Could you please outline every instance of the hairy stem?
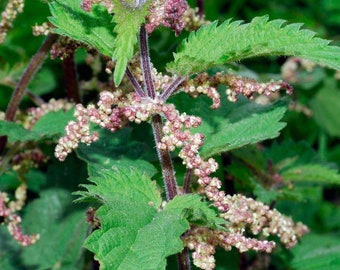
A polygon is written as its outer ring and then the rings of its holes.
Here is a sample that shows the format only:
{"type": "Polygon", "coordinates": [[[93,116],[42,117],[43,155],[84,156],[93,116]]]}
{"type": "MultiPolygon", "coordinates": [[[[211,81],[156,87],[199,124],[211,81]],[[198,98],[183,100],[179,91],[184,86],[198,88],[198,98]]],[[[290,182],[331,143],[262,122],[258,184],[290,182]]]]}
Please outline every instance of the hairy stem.
{"type": "Polygon", "coordinates": [[[189,193],[189,189],[191,180],[192,169],[187,169],[186,172],[184,180],[183,189],[183,193],[185,194],[189,193]]]}
{"type": "Polygon", "coordinates": [[[196,3],[196,4],[198,8],[198,15],[202,18],[204,14],[204,0],[197,0],[196,3]]]}
{"type": "Polygon", "coordinates": [[[158,156],[161,164],[162,169],[162,173],[165,185],[167,198],[168,201],[173,199],[177,194],[178,193],[176,179],[175,180],[174,170],[170,153],[168,150],[164,150],[160,149],[157,147],[158,143],[160,143],[163,136],[163,125],[162,120],[160,115],[155,115],[152,119],[152,125],[158,156]]]}
{"type": "MultiPolygon", "coordinates": [[[[160,143],[163,136],[163,124],[161,116],[157,114],[152,117],[152,127],[157,151],[162,170],[162,174],[164,183],[166,190],[166,196],[168,201],[172,200],[178,193],[177,187],[177,183],[175,177],[175,173],[170,153],[168,150],[159,149],[157,146],[160,143]]],[[[140,53],[141,64],[144,81],[145,92],[149,98],[155,99],[156,95],[154,84],[152,77],[151,65],[150,61],[148,43],[148,36],[144,25],[142,25],[140,29],[139,39],[140,53]]],[[[177,255],[178,261],[178,268],[181,270],[190,270],[190,260],[188,251],[185,248],[182,252],[177,255]]],[[[177,78],[164,93],[170,96],[172,92],[176,89],[181,82],[181,78],[177,78]]]]}
{"type": "Polygon", "coordinates": [[[74,60],[74,53],[70,53],[67,57],[63,59],[62,66],[63,68],[64,78],[68,100],[72,101],[76,103],[80,103],[81,102],[77,77],[76,66],[74,60]]]}
{"type": "Polygon", "coordinates": [[[133,86],[134,90],[139,96],[144,97],[145,97],[145,93],[135,77],[132,73],[128,67],[126,70],[126,74],[128,78],[133,86]]]}
{"type": "Polygon", "coordinates": [[[173,94],[178,87],[185,79],[185,77],[178,77],[165,89],[164,89],[161,95],[161,99],[166,100],[173,94]]]}
{"type": "MultiPolygon", "coordinates": [[[[13,93],[10,101],[6,111],[5,120],[9,121],[13,121],[15,119],[15,115],[17,111],[19,104],[23,96],[28,85],[39,68],[43,62],[49,51],[52,45],[54,44],[58,37],[58,35],[54,34],[50,34],[46,38],[41,47],[31,60],[13,93]]],[[[0,155],[2,154],[6,145],[7,141],[7,136],[0,136],[0,155]]]]}
{"type": "Polygon", "coordinates": [[[139,39],[140,55],[142,70],[145,88],[146,88],[146,92],[149,97],[153,99],[155,98],[156,94],[152,77],[151,67],[149,54],[148,41],[148,35],[144,25],[142,25],[140,29],[139,39]]]}
{"type": "Polygon", "coordinates": [[[178,269],[181,270],[189,270],[191,269],[190,264],[189,253],[188,248],[184,248],[182,252],[177,254],[178,265],[178,269]]]}

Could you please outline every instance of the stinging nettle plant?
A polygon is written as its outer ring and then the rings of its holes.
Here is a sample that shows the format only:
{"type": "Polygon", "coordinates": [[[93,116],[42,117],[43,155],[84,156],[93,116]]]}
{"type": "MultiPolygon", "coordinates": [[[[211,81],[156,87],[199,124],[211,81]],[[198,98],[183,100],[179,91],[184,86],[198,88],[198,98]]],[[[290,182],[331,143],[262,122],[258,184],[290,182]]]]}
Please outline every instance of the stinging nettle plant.
{"type": "MultiPolygon", "coordinates": [[[[48,23],[34,28],[35,34],[48,35],[42,47],[32,59],[14,93],[0,127],[2,132],[0,148],[5,153],[2,162],[11,151],[4,151],[7,144],[14,149],[32,141],[56,142],[64,123],[68,122],[63,136],[57,140],[54,156],[61,161],[66,161],[73,150],[81,160],[86,161],[90,184],[82,184],[82,190],[75,192],[77,202],[91,202],[98,207],[87,210],[91,231],[83,244],[100,264],[100,269],[166,269],[167,257],[177,254],[178,269],[190,269],[191,262],[200,269],[214,269],[216,262],[214,256],[217,246],[229,251],[234,247],[241,252],[252,250],[271,254],[279,241],[287,248],[292,248],[309,229],[300,222],[296,223],[270,205],[238,193],[229,194],[224,187],[221,157],[228,151],[277,137],[284,124],[280,122],[286,110],[287,99],[281,97],[262,106],[254,101],[260,96],[272,97],[282,89],[289,95],[294,91],[289,84],[280,80],[263,83],[237,74],[236,67],[243,59],[267,56],[293,56],[303,58],[336,70],[340,69],[340,48],[329,45],[329,41],[316,37],[314,32],[300,28],[302,24],[289,24],[283,20],[270,20],[267,16],[257,17],[248,23],[230,19],[220,23],[206,21],[200,10],[192,9],[185,0],[134,1],[130,0],[55,0],[49,2],[50,15],[48,23]],[[54,100],[30,110],[21,123],[17,112],[19,103],[29,83],[49,51],[52,58],[60,58],[69,77],[65,78],[68,100],[54,100]],[[73,58],[78,48],[84,48],[92,61],[97,58],[105,63],[105,71],[110,75],[109,82],[92,81],[99,92],[97,102],[83,103],[77,84],[73,58]],[[150,59],[149,38],[164,27],[171,29],[177,37],[185,34],[173,55],[173,60],[157,70],[150,59]],[[129,143],[129,139],[139,133],[139,137],[148,141],[150,129],[153,133],[154,145],[148,149],[149,155],[138,150],[153,142],[129,143]],[[164,182],[155,181],[157,162],[164,182]],[[59,122],[52,128],[48,121],[59,122]],[[154,160],[154,149],[159,160],[154,160]]],[[[15,199],[11,201],[7,192],[0,193],[0,214],[15,240],[24,245],[39,244],[39,235],[24,235],[19,226],[22,219],[15,213],[25,205],[27,186],[23,179],[15,199]]],[[[36,148],[22,154],[20,160],[30,160],[34,165],[46,162],[46,156],[36,148]]],[[[18,162],[22,178],[33,165],[18,162]]],[[[279,181],[273,174],[272,182],[279,181]]]]}

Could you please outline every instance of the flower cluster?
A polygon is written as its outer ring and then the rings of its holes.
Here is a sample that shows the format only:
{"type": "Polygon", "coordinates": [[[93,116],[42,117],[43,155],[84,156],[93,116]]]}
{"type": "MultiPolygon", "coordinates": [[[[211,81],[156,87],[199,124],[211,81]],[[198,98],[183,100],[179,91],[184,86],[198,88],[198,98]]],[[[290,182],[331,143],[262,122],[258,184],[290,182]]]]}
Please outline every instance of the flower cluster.
{"type": "Polygon", "coordinates": [[[201,73],[198,75],[193,79],[189,79],[184,87],[184,92],[188,93],[189,94],[193,97],[195,98],[200,95],[202,94],[206,95],[210,98],[212,99],[213,103],[211,106],[211,108],[215,109],[220,107],[220,95],[217,90],[217,87],[219,83],[215,79],[215,77],[211,77],[206,73],[201,73]]]}
{"type": "Polygon", "coordinates": [[[274,81],[267,83],[260,83],[253,79],[245,78],[239,76],[229,75],[225,75],[223,80],[225,84],[229,87],[226,92],[229,100],[233,102],[237,101],[237,95],[240,94],[250,99],[254,98],[254,94],[258,94],[268,96],[282,89],[286,90],[287,94],[291,95],[294,89],[287,83],[283,81],[274,81]]]}
{"type": "Polygon", "coordinates": [[[17,171],[19,175],[23,174],[28,172],[30,168],[36,168],[41,164],[47,162],[49,157],[43,154],[41,150],[37,148],[33,148],[35,149],[29,149],[19,153],[13,156],[12,160],[13,170],[17,171]]]}
{"type": "Polygon", "coordinates": [[[114,5],[111,0],[82,0],[80,5],[83,10],[87,12],[91,12],[92,6],[94,4],[100,4],[105,5],[109,13],[112,13],[113,11],[114,5]]]}
{"type": "Polygon", "coordinates": [[[198,13],[198,8],[193,8],[189,7],[184,14],[184,18],[185,30],[189,31],[189,32],[198,30],[201,26],[211,23],[210,22],[205,19],[204,13],[201,17],[198,13]]]}
{"type": "Polygon", "coordinates": [[[39,235],[27,235],[23,234],[22,230],[19,225],[22,221],[20,216],[14,213],[22,209],[26,199],[27,188],[26,184],[21,184],[16,190],[15,195],[16,201],[10,201],[7,193],[3,192],[0,192],[0,218],[4,220],[0,224],[6,224],[9,232],[17,242],[24,246],[32,245],[39,239],[39,235]]]}
{"type": "Polygon", "coordinates": [[[315,63],[309,60],[299,58],[295,57],[290,57],[286,61],[281,68],[281,73],[283,78],[287,81],[291,83],[296,83],[299,81],[298,76],[299,71],[304,70],[308,72],[312,72],[316,65],[315,63]]]}
{"type": "Polygon", "coordinates": [[[175,31],[176,35],[179,35],[185,26],[184,14],[188,7],[187,0],[156,0],[151,3],[149,8],[150,12],[149,16],[147,17],[147,21],[146,28],[149,33],[151,33],[161,24],[168,28],[169,28],[175,31]]]}
{"type": "Polygon", "coordinates": [[[42,35],[46,36],[51,33],[51,27],[52,27],[50,23],[47,23],[45,22],[41,25],[37,25],[37,23],[34,27],[33,25],[33,35],[36,36],[42,36],[42,35]]]}
{"type": "Polygon", "coordinates": [[[70,152],[78,147],[79,142],[90,144],[98,139],[98,134],[96,133],[90,134],[90,122],[98,125],[113,132],[122,128],[125,123],[129,121],[131,122],[140,123],[147,120],[152,113],[159,111],[157,107],[158,103],[148,98],[142,98],[135,94],[134,93],[125,95],[121,90],[117,90],[113,93],[108,91],[101,92],[97,108],[92,103],[85,108],[81,104],[77,104],[75,110],[75,117],[77,118],[77,122],[73,121],[69,122],[66,128],[66,136],[60,138],[55,150],[55,156],[62,162],[70,152]]]}
{"type": "Polygon", "coordinates": [[[9,0],[6,6],[4,11],[1,13],[0,32],[0,44],[4,42],[7,33],[12,26],[12,21],[17,17],[18,13],[22,13],[23,12],[24,4],[24,0],[9,0]]]}
{"type": "Polygon", "coordinates": [[[194,252],[192,254],[194,264],[198,267],[202,269],[209,270],[213,270],[215,267],[215,260],[214,255],[216,246],[220,246],[226,250],[231,250],[232,246],[236,247],[242,252],[249,250],[271,252],[274,247],[275,247],[275,243],[271,241],[260,241],[256,239],[252,238],[247,238],[241,233],[236,234],[236,233],[231,234],[231,233],[219,230],[215,230],[204,227],[193,226],[190,230],[187,231],[183,239],[184,245],[194,252]]]}
{"type": "Polygon", "coordinates": [[[244,236],[245,231],[250,232],[254,235],[261,234],[267,238],[270,234],[280,237],[281,242],[285,244],[288,249],[297,243],[297,238],[308,232],[308,228],[301,223],[294,224],[291,218],[284,216],[274,209],[272,210],[267,206],[262,203],[238,194],[233,196],[226,196],[229,207],[228,211],[219,215],[229,222],[229,224],[226,231],[210,229],[205,227],[193,227],[187,232],[183,238],[184,243],[189,249],[194,250],[193,255],[194,264],[202,269],[214,269],[215,265],[215,260],[213,256],[215,252],[215,247],[219,245],[223,248],[228,251],[234,246],[241,252],[245,252],[249,250],[262,251],[269,253],[274,249],[275,245],[274,241],[261,240],[244,236]]]}
{"type": "Polygon", "coordinates": [[[79,42],[77,42],[65,36],[62,36],[53,44],[51,49],[50,51],[51,59],[54,59],[59,58],[62,60],[66,58],[70,55],[73,55],[76,49],[80,46],[79,42]]]}

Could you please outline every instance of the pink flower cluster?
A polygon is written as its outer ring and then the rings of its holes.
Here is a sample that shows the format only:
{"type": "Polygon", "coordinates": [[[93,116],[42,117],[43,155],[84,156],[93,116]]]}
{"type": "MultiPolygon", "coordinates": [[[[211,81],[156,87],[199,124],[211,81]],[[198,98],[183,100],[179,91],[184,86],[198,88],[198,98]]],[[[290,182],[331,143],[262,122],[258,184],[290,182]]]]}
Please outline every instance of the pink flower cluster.
{"type": "Polygon", "coordinates": [[[24,203],[26,199],[26,192],[27,188],[25,184],[20,185],[16,191],[15,196],[17,200],[15,201],[9,201],[8,194],[4,192],[0,192],[0,217],[4,220],[1,224],[6,224],[9,232],[17,242],[24,246],[32,245],[39,239],[39,235],[27,235],[23,234],[22,230],[19,225],[22,221],[20,216],[19,216],[14,212],[21,210],[24,203]]]}
{"type": "Polygon", "coordinates": [[[226,92],[229,100],[233,102],[237,101],[237,95],[240,94],[250,99],[253,99],[254,94],[258,94],[268,96],[279,90],[284,89],[286,90],[287,94],[291,95],[294,89],[287,83],[283,81],[279,81],[266,83],[260,83],[253,79],[245,78],[239,76],[227,75],[225,82],[228,87],[229,87],[226,92]]]}
{"type": "Polygon", "coordinates": [[[150,34],[161,24],[168,28],[169,28],[175,31],[176,35],[179,35],[185,26],[184,14],[188,7],[187,0],[156,0],[151,3],[149,10],[151,11],[147,19],[147,23],[145,27],[150,34]]]}
{"type": "Polygon", "coordinates": [[[91,104],[85,108],[82,104],[77,104],[75,110],[75,116],[78,120],[69,122],[66,128],[66,135],[60,139],[55,149],[55,155],[59,160],[63,161],[70,152],[78,147],[79,142],[89,144],[98,140],[98,134],[96,133],[90,134],[90,122],[98,125],[113,132],[122,128],[122,127],[127,121],[138,123],[138,124],[149,119],[151,115],[161,111],[162,102],[148,98],[142,98],[134,93],[124,95],[122,91],[118,90],[113,93],[108,91],[104,91],[100,93],[100,97],[96,107],[91,104]]]}
{"type": "Polygon", "coordinates": [[[252,238],[247,238],[241,233],[231,233],[219,230],[214,230],[204,227],[198,227],[194,226],[188,231],[186,233],[183,239],[185,245],[191,250],[193,250],[192,256],[194,264],[199,268],[207,270],[211,270],[215,269],[215,260],[214,255],[216,247],[219,246],[229,251],[234,246],[242,252],[250,250],[270,252],[275,247],[275,243],[271,241],[260,241],[256,239],[252,238]]]}
{"type": "Polygon", "coordinates": [[[0,30],[0,44],[4,42],[5,40],[6,35],[10,28],[12,28],[12,24],[13,20],[17,17],[18,13],[22,13],[24,8],[24,0],[9,0],[6,6],[4,11],[1,13],[0,30]]]}

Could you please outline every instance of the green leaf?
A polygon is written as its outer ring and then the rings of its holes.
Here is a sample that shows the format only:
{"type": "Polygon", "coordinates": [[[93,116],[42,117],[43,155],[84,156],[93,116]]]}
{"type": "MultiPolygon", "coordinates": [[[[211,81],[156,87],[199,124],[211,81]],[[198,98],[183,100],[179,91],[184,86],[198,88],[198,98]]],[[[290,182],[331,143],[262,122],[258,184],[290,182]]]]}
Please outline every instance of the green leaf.
{"type": "Polygon", "coordinates": [[[321,159],[317,153],[311,148],[311,146],[304,142],[300,142],[296,143],[290,140],[282,142],[281,144],[275,143],[268,149],[264,150],[264,156],[269,160],[273,161],[274,166],[278,171],[285,181],[320,183],[329,184],[340,184],[340,175],[336,167],[331,163],[327,163],[321,159]]]}
{"type": "Polygon", "coordinates": [[[53,17],[49,17],[49,21],[55,26],[54,32],[61,35],[67,36],[73,39],[84,43],[96,49],[101,53],[107,56],[111,56],[114,48],[114,36],[112,32],[114,25],[112,22],[112,17],[103,5],[92,5],[92,12],[85,12],[81,7],[81,1],[77,0],[55,0],[49,4],[50,10],[53,17]]]}
{"type": "Polygon", "coordinates": [[[203,96],[195,100],[185,95],[180,94],[174,97],[174,101],[176,105],[180,110],[185,111],[189,114],[202,117],[202,125],[192,130],[194,132],[199,132],[204,134],[205,138],[205,142],[200,152],[202,157],[206,158],[222,152],[228,151],[245,145],[255,143],[260,141],[277,137],[280,130],[286,125],[280,121],[286,110],[286,104],[283,100],[265,106],[253,103],[244,98],[240,98],[238,102],[234,103],[226,101],[226,98],[222,100],[220,109],[212,111],[209,107],[209,100],[203,96]]]}
{"type": "Polygon", "coordinates": [[[155,183],[139,171],[121,168],[120,170],[101,170],[97,177],[90,177],[90,181],[96,185],[85,185],[87,190],[76,193],[84,197],[80,200],[93,197],[97,198],[104,204],[97,210],[96,215],[100,220],[101,224],[100,228],[92,233],[85,242],[85,247],[95,253],[95,257],[100,263],[101,269],[148,270],[153,269],[158,270],[166,268],[166,257],[181,251],[183,244],[180,239],[181,234],[190,227],[186,218],[189,216],[198,221],[216,226],[221,223],[216,217],[215,212],[208,208],[207,204],[202,202],[199,196],[192,195],[178,196],[171,201],[161,210],[161,197],[155,183]]]}
{"type": "Polygon", "coordinates": [[[93,173],[103,168],[111,169],[115,167],[133,167],[147,173],[151,178],[157,171],[152,164],[142,159],[140,159],[144,152],[144,144],[131,140],[131,135],[132,129],[128,128],[124,128],[114,133],[100,128],[94,128],[94,130],[98,132],[100,140],[88,146],[81,143],[76,151],[79,158],[91,165],[89,169],[93,169],[93,173]]]}
{"type": "Polygon", "coordinates": [[[7,136],[8,140],[9,143],[20,141],[20,142],[24,142],[32,140],[37,140],[41,138],[40,134],[36,132],[25,129],[21,124],[19,124],[11,122],[4,121],[0,121],[0,135],[4,135],[7,136]]]}
{"type": "Polygon", "coordinates": [[[310,107],[313,112],[313,116],[319,126],[330,135],[333,136],[340,137],[340,120],[339,116],[340,112],[340,92],[338,87],[337,82],[334,78],[329,78],[325,80],[323,86],[319,90],[313,97],[309,102],[310,107]]]}
{"type": "Polygon", "coordinates": [[[148,8],[151,1],[149,0],[143,5],[139,8],[131,8],[125,4],[121,3],[124,1],[117,0],[113,0],[115,7],[115,16],[113,16],[113,19],[116,24],[114,31],[117,35],[115,40],[114,47],[114,51],[112,57],[112,59],[116,61],[116,64],[114,72],[114,80],[116,87],[120,84],[125,73],[127,65],[127,63],[132,57],[134,53],[134,47],[137,42],[137,35],[139,31],[141,24],[144,23],[146,17],[148,13],[148,8]]]}
{"type": "Polygon", "coordinates": [[[268,16],[256,17],[249,23],[243,25],[241,21],[234,21],[228,20],[217,27],[217,21],[202,27],[195,33],[191,33],[188,39],[184,40],[174,56],[174,61],[169,63],[166,67],[173,73],[183,75],[188,75],[204,71],[213,66],[232,62],[256,56],[275,55],[296,56],[310,60],[327,66],[336,69],[340,69],[340,47],[329,46],[329,41],[320,38],[316,38],[314,32],[307,30],[300,30],[302,24],[291,24],[285,25],[285,20],[276,20],[268,21],[268,16]]]}
{"type": "Polygon", "coordinates": [[[28,228],[31,233],[40,233],[40,240],[34,245],[24,248],[22,257],[25,265],[33,267],[38,270],[49,269],[55,269],[57,264],[59,269],[71,269],[82,269],[81,263],[82,259],[82,245],[86,235],[88,227],[85,222],[85,212],[74,209],[70,212],[72,199],[69,192],[59,189],[51,189],[45,191],[40,194],[40,198],[35,200],[26,207],[23,222],[23,227],[28,228]],[[68,210],[67,214],[64,212],[68,210]]]}
{"type": "Polygon", "coordinates": [[[45,115],[38,120],[33,127],[32,130],[33,131],[43,136],[51,138],[55,137],[59,137],[65,134],[65,127],[69,121],[74,120],[75,120],[74,113],[74,111],[75,110],[71,109],[67,111],[60,110],[55,112],[50,112],[45,115]]]}
{"type": "Polygon", "coordinates": [[[318,269],[336,270],[340,269],[340,252],[339,254],[340,246],[340,239],[339,235],[318,235],[312,234],[306,236],[302,238],[302,243],[292,249],[292,251],[294,258],[291,263],[291,268],[298,270],[320,270],[318,269]]]}

